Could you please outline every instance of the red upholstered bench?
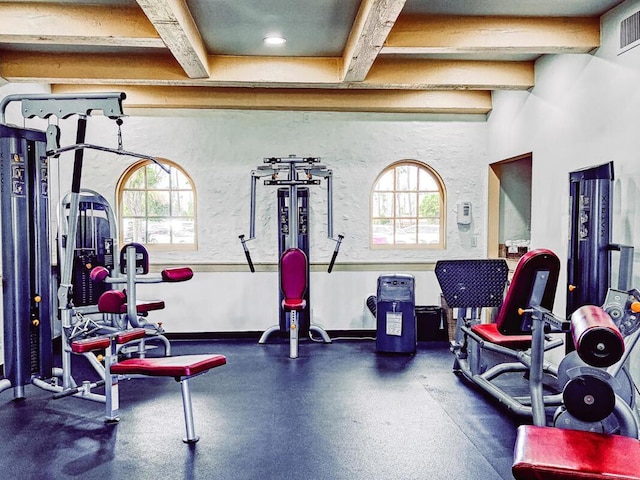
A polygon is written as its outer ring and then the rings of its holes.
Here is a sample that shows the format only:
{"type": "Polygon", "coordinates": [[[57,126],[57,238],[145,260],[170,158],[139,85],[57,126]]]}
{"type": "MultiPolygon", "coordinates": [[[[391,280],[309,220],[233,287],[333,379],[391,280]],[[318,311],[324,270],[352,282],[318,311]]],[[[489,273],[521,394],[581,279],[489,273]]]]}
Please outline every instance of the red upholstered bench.
{"type": "Polygon", "coordinates": [[[168,357],[138,358],[128,359],[111,365],[111,373],[117,375],[140,375],[170,377],[174,377],[181,385],[186,432],[186,438],[182,439],[186,443],[195,443],[200,439],[195,433],[189,384],[189,379],[199,374],[204,373],[213,368],[226,364],[226,357],[218,354],[199,354],[168,357]]]}
{"type": "Polygon", "coordinates": [[[105,389],[107,412],[106,416],[108,421],[117,421],[118,390],[117,385],[119,375],[139,375],[165,377],[172,377],[181,384],[186,433],[185,443],[195,443],[199,439],[195,433],[189,384],[190,379],[211,369],[226,364],[226,356],[218,354],[201,354],[161,357],[133,358],[114,363],[117,358],[116,345],[126,343],[145,336],[145,328],[136,328],[109,335],[93,337],[72,342],[71,347],[73,352],[79,354],[85,354],[95,350],[105,349],[107,356],[105,360],[105,377],[109,379],[105,389]]]}
{"type": "Polygon", "coordinates": [[[640,441],[630,437],[548,427],[523,425],[518,428],[512,472],[516,480],[570,480],[577,479],[640,480],[640,441]]]}
{"type": "Polygon", "coordinates": [[[217,354],[194,354],[169,357],[135,358],[125,360],[112,365],[111,372],[115,374],[130,375],[164,376],[173,377],[179,380],[184,377],[191,377],[227,363],[225,356],[217,354]]]}

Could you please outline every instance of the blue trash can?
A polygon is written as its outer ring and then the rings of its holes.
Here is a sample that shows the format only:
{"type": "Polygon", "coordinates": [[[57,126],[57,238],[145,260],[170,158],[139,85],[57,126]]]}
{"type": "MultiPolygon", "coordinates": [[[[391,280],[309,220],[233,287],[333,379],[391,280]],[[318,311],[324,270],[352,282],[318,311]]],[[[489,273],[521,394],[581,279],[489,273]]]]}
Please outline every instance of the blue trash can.
{"type": "Polygon", "coordinates": [[[377,328],[376,343],[376,351],[384,353],[401,353],[412,354],[416,352],[417,341],[415,307],[415,280],[412,275],[398,274],[385,274],[378,277],[376,315],[377,328]]]}

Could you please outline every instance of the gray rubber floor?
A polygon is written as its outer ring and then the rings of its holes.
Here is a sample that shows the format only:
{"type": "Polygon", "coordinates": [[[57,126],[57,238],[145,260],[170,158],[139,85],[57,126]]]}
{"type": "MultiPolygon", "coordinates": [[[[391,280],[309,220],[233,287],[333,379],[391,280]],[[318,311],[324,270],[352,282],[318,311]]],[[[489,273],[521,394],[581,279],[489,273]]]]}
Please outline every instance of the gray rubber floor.
{"type": "MultiPolygon", "coordinates": [[[[180,387],[173,379],[153,378],[127,380],[120,383],[120,423],[104,425],[102,404],[71,398],[53,400],[51,394],[29,385],[26,400],[13,402],[11,390],[0,393],[0,479],[223,479],[227,480],[304,479],[350,480],[365,479],[493,480],[513,478],[510,472],[516,425],[515,419],[451,372],[453,358],[445,342],[421,342],[415,356],[375,354],[375,342],[359,340],[338,340],[331,344],[301,343],[299,359],[288,359],[288,343],[257,345],[254,340],[220,340],[212,341],[173,341],[173,353],[223,353],[229,363],[191,380],[195,425],[200,441],[192,446],[183,443],[184,429],[180,387]]],[[[74,368],[81,373],[85,367],[80,358],[74,368]]]]}

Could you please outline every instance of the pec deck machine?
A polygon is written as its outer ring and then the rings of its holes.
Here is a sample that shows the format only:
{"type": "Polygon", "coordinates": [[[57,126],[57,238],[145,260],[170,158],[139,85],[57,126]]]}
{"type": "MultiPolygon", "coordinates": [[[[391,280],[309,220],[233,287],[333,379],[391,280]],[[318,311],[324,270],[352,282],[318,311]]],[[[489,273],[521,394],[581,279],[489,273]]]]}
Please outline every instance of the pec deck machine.
{"type": "Polygon", "coordinates": [[[299,339],[314,332],[320,335],[324,343],[331,343],[330,336],[319,326],[311,323],[309,284],[309,185],[320,185],[322,179],[327,180],[327,236],[336,243],[327,273],[331,273],[343,238],[342,234],[333,239],[332,170],[319,163],[320,159],[316,157],[298,157],[292,155],[284,158],[269,157],[264,159],[264,164],[251,171],[250,223],[249,238],[241,234],[240,238],[251,273],[256,271],[246,242],[255,239],[256,196],[257,180],[267,177],[263,183],[268,186],[277,186],[278,224],[278,252],[279,260],[278,269],[280,292],[279,324],[271,327],[264,332],[259,340],[260,345],[266,343],[270,335],[279,332],[289,332],[290,358],[298,358],[299,339]]]}

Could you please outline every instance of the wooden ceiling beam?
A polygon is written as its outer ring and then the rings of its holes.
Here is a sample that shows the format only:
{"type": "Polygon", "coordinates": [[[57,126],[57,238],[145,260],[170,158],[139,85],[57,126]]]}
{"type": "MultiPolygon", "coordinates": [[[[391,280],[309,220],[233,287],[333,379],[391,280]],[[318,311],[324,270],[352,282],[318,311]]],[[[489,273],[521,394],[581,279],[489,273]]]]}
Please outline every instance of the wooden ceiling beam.
{"type": "Polygon", "coordinates": [[[164,43],[146,16],[137,8],[119,8],[96,5],[77,5],[71,6],[53,3],[9,2],[0,2],[0,44],[23,45],[43,44],[104,46],[113,47],[125,47],[166,48],[164,43]]]}
{"type": "Polygon", "coordinates": [[[343,56],[343,81],[348,82],[356,82],[364,80],[367,75],[404,5],[407,0],[363,0],[349,36],[343,56]]]}
{"type": "Polygon", "coordinates": [[[478,61],[384,57],[378,59],[371,69],[368,76],[362,84],[364,88],[452,89],[501,90],[529,90],[535,85],[535,70],[533,61],[518,62],[512,61],[478,61]]]}
{"type": "Polygon", "coordinates": [[[81,83],[113,83],[118,84],[127,83],[150,84],[157,82],[168,84],[178,84],[189,80],[184,71],[170,54],[142,55],[98,54],[89,54],[83,55],[67,53],[50,53],[3,51],[0,54],[0,75],[11,82],[81,83]]]}
{"type": "Polygon", "coordinates": [[[206,48],[193,18],[184,0],[136,0],[138,4],[151,22],[168,48],[190,78],[205,78],[209,76],[209,71],[206,48]]]}
{"type": "Polygon", "coordinates": [[[286,84],[336,84],[340,82],[340,67],[338,58],[322,57],[235,56],[218,55],[209,57],[209,63],[211,71],[210,82],[230,85],[247,86],[259,86],[272,83],[277,87],[286,84]]]}
{"type": "Polygon", "coordinates": [[[53,94],[71,93],[76,94],[89,92],[110,91],[122,91],[126,92],[125,108],[226,109],[308,111],[411,113],[448,114],[487,114],[491,109],[491,94],[487,91],[399,91],[284,89],[211,88],[193,87],[175,88],[160,86],[52,85],[53,94]]]}
{"type": "Polygon", "coordinates": [[[128,55],[102,54],[84,55],[4,51],[1,56],[0,75],[11,82],[84,83],[103,84],[168,85],[220,87],[279,88],[364,89],[444,90],[449,89],[497,89],[520,90],[532,88],[534,80],[533,62],[491,62],[436,60],[414,60],[386,58],[377,62],[364,82],[343,83],[339,78],[339,58],[245,57],[233,57],[217,56],[209,57],[213,72],[208,78],[198,79],[189,78],[170,54],[132,56],[128,55]]]}
{"type": "Polygon", "coordinates": [[[478,53],[484,51],[490,53],[532,53],[537,54],[560,53],[587,53],[600,46],[600,27],[599,18],[583,17],[525,17],[425,16],[401,15],[389,35],[380,53],[385,54],[434,54],[478,53]]]}

